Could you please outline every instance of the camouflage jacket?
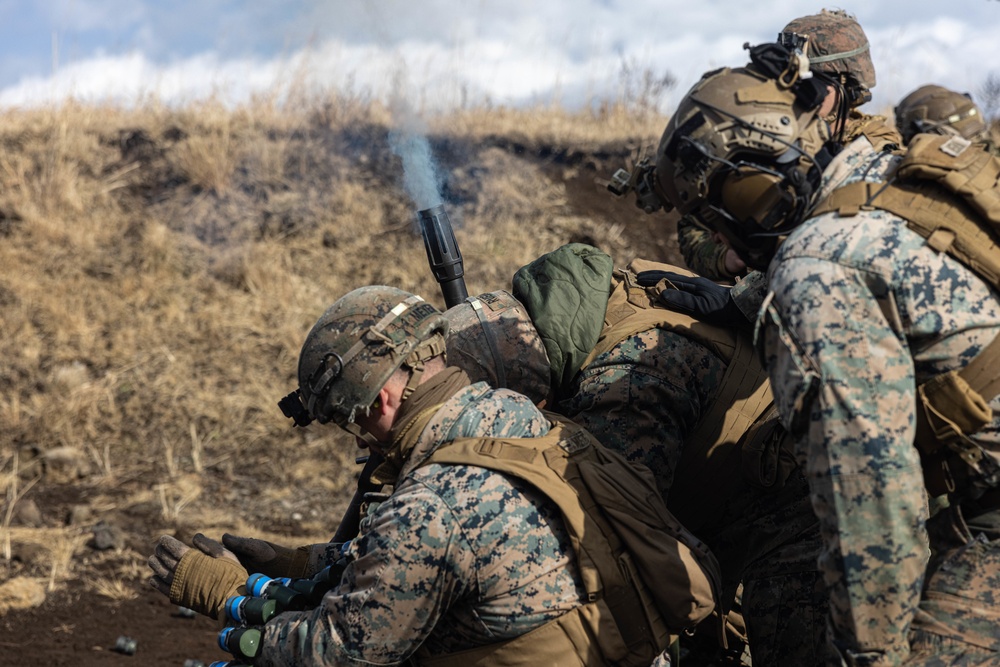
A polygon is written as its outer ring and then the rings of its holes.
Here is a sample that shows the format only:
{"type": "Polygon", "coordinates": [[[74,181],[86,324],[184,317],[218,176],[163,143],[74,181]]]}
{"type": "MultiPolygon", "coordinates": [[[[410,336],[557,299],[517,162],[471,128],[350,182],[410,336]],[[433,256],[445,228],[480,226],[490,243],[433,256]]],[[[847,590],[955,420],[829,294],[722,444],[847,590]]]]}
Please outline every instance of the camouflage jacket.
{"type": "MultiPolygon", "coordinates": [[[[826,540],[819,562],[831,592],[830,609],[834,645],[845,654],[861,655],[865,665],[899,665],[908,653],[907,635],[919,603],[928,559],[927,504],[918,454],[913,444],[917,385],[939,374],[964,366],[1000,332],[1000,296],[961,264],[932,249],[897,216],[873,209],[846,218],[831,212],[805,221],[781,245],[768,273],[770,291],[759,316],[758,335],[782,420],[797,438],[797,456],[806,468],[813,504],[826,540]]],[[[876,150],[863,136],[840,153],[823,173],[822,196],[845,184],[866,179],[881,181],[899,158],[876,150]]],[[[994,421],[973,437],[995,461],[1000,455],[1000,397],[993,399],[994,421]]]]}
{"type": "Polygon", "coordinates": [[[349,546],[349,564],[340,584],[313,611],[283,614],[268,623],[256,666],[401,664],[418,650],[432,656],[494,643],[521,635],[582,604],[573,552],[558,509],[529,486],[498,473],[471,466],[414,465],[441,443],[459,437],[529,437],[547,434],[551,424],[525,397],[508,390],[491,390],[484,382],[462,388],[436,411],[421,432],[391,496],[362,521],[360,536],[349,546]]]}

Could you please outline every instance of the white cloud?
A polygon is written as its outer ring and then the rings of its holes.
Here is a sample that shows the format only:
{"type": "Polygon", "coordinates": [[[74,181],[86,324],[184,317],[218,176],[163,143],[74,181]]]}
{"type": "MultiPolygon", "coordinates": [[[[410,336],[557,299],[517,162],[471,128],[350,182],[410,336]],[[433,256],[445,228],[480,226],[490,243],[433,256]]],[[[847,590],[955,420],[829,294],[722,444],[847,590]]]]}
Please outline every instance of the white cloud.
{"type": "MultiPolygon", "coordinates": [[[[236,104],[256,94],[334,89],[386,98],[401,84],[418,108],[431,109],[485,101],[509,105],[556,102],[573,107],[598,98],[613,98],[621,92],[623,62],[658,75],[669,71],[679,82],[665,102],[669,109],[705,70],[746,62],[742,44],[770,40],[791,17],[817,12],[821,4],[799,0],[777,0],[762,8],[759,4],[710,0],[694,3],[677,0],[553,0],[545,4],[527,0],[483,0],[455,3],[450,0],[411,0],[287,2],[283,11],[254,4],[176,2],[176,16],[156,3],[119,0],[76,0],[76,13],[61,18],[81,30],[96,23],[90,18],[117,15],[117,24],[133,31],[119,38],[130,52],[96,51],[61,68],[54,77],[30,77],[0,90],[0,106],[53,103],[68,97],[131,104],[153,95],[167,102],[184,102],[211,96],[236,104]]],[[[931,81],[974,93],[994,67],[995,35],[1000,33],[1000,1],[966,0],[960,17],[927,0],[908,2],[871,1],[856,11],[869,36],[879,80],[871,110],[881,112],[918,85],[931,81]]]]}

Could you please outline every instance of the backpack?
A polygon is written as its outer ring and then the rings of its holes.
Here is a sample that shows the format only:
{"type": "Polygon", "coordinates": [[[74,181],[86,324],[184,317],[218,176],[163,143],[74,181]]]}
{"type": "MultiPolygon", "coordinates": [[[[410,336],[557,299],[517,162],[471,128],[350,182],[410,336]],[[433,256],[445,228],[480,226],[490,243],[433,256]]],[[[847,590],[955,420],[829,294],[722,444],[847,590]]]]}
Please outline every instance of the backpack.
{"type": "MultiPolygon", "coordinates": [[[[498,471],[532,484],[559,507],[571,540],[588,602],[576,610],[571,624],[561,617],[549,623],[582,626],[587,631],[567,632],[570,636],[586,636],[598,645],[604,658],[609,664],[646,666],[670,644],[671,636],[693,627],[712,613],[719,601],[721,578],[717,561],[705,545],[678,522],[664,506],[651,472],[601,445],[588,431],[559,415],[545,411],[553,426],[546,436],[534,438],[463,438],[442,444],[421,465],[430,463],[477,466],[498,471]]],[[[509,643],[517,649],[516,659],[506,656],[502,664],[531,664],[540,654],[532,642],[516,638],[509,643]]],[[[494,659],[502,646],[484,647],[482,653],[495,656],[483,664],[501,664],[494,659]]],[[[548,633],[539,633],[550,642],[557,641],[548,633]]]]}

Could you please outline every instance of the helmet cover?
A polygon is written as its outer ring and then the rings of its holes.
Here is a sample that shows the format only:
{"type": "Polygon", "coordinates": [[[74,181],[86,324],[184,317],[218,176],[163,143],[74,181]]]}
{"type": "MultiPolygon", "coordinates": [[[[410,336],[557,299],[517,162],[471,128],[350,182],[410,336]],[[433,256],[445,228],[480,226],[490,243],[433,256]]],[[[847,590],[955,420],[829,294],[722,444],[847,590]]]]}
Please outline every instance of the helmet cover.
{"type": "Polygon", "coordinates": [[[319,319],[308,334],[300,354],[298,369],[299,398],[311,418],[324,423],[332,421],[342,426],[354,421],[357,410],[367,411],[393,373],[404,365],[413,367],[445,351],[444,337],[449,324],[436,308],[419,297],[393,287],[369,286],[354,290],[336,301],[319,319]]]}
{"type": "Polygon", "coordinates": [[[863,89],[875,88],[876,82],[875,70],[871,58],[869,40],[855,17],[842,10],[823,10],[819,13],[797,18],[788,23],[779,35],[779,41],[786,42],[792,34],[808,38],[806,53],[810,61],[810,68],[815,72],[834,76],[843,74],[848,75],[863,89]]]}
{"type": "Polygon", "coordinates": [[[536,404],[549,398],[551,368],[544,344],[525,307],[511,294],[504,289],[472,297],[446,311],[443,316],[448,320],[447,352],[449,365],[461,367],[474,382],[485,381],[495,388],[509,388],[528,397],[536,404]]]}

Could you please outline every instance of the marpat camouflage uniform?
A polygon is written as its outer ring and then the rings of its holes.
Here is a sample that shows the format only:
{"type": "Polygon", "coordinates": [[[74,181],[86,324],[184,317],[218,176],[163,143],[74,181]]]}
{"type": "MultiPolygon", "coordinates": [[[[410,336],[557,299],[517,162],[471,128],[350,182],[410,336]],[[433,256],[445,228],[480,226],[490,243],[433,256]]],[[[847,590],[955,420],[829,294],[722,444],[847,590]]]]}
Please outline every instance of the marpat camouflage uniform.
{"type": "Polygon", "coordinates": [[[532,437],[547,434],[551,424],[527,398],[507,390],[493,390],[482,382],[461,389],[441,406],[423,428],[391,496],[362,521],[361,532],[348,549],[350,562],[340,584],[313,611],[283,614],[268,623],[256,666],[401,664],[418,651],[433,656],[503,641],[526,633],[582,604],[574,555],[557,507],[528,485],[482,468],[468,466],[416,465],[440,443],[459,437],[532,437]]]}
{"type": "MultiPolygon", "coordinates": [[[[917,383],[964,366],[1000,333],[1000,297],[972,272],[948,256],[934,251],[896,215],[873,209],[847,218],[831,212],[806,221],[784,241],[769,269],[770,294],[759,319],[759,334],[782,419],[797,437],[797,455],[804,466],[825,542],[819,563],[830,591],[831,638],[849,664],[880,665],[907,665],[1000,665],[1000,511],[977,511],[968,503],[962,507],[972,530],[958,530],[950,542],[927,532],[927,499],[914,434],[917,383]],[[927,569],[932,549],[937,567],[927,569]]],[[[824,172],[821,198],[840,185],[865,179],[881,181],[898,158],[876,151],[861,137],[837,156],[824,172]]],[[[987,453],[986,466],[996,468],[1000,450],[1000,398],[992,398],[993,422],[973,437],[987,453]]]]}
{"type": "MultiPolygon", "coordinates": [[[[722,568],[725,598],[732,599],[741,580],[745,584],[741,603],[755,665],[812,665],[823,661],[826,596],[815,564],[820,542],[817,522],[809,504],[807,482],[797,467],[781,489],[765,491],[743,484],[716,520],[694,532],[711,547],[722,568]]],[[[584,427],[608,447],[653,470],[662,495],[672,510],[682,503],[699,504],[699,497],[678,498],[669,496],[674,476],[694,427],[719,390],[727,364],[699,341],[664,329],[655,328],[631,336],[589,364],[578,374],[573,395],[559,404],[558,409],[584,427]]],[[[721,490],[705,487],[705,494],[718,494],[721,490]]]]}

